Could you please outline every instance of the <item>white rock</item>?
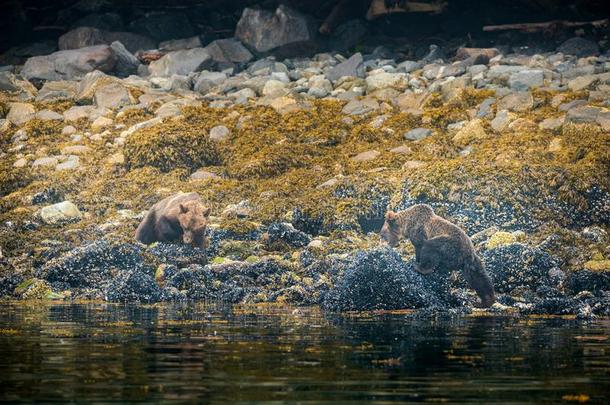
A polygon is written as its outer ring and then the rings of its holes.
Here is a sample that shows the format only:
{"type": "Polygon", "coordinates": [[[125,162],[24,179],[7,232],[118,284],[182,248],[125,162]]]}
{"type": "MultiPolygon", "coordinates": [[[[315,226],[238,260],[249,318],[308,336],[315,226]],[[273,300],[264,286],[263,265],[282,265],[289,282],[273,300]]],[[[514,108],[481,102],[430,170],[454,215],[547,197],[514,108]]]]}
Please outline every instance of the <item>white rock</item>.
{"type": "Polygon", "coordinates": [[[89,153],[92,149],[84,145],[70,145],[72,146],[67,146],[61,149],[61,153],[65,155],[83,155],[89,153]]]}
{"type": "Polygon", "coordinates": [[[75,134],[77,130],[76,129],[74,126],[70,125],[68,125],[62,129],[62,135],[71,135],[75,134]]]}
{"type": "Polygon", "coordinates": [[[58,163],[58,159],[54,157],[50,157],[46,157],[38,158],[33,162],[32,167],[47,167],[56,166],[58,163]]]}
{"type": "Polygon", "coordinates": [[[13,163],[13,167],[16,168],[22,168],[28,165],[28,160],[24,158],[20,158],[13,163]]]}
{"type": "Polygon", "coordinates": [[[63,201],[63,202],[44,207],[40,211],[40,216],[43,221],[48,224],[57,224],[69,221],[78,220],[82,218],[82,214],[81,213],[76,205],[69,201],[63,201]]]}
{"type": "Polygon", "coordinates": [[[276,80],[268,80],[265,84],[262,90],[262,94],[265,96],[276,97],[280,97],[289,93],[286,87],[286,84],[280,81],[276,80]]]}
{"type": "Polygon", "coordinates": [[[216,141],[221,142],[227,140],[230,136],[230,132],[228,128],[224,126],[220,125],[212,128],[209,135],[210,139],[216,141]]]}
{"type": "Polygon", "coordinates": [[[57,121],[61,121],[64,119],[62,115],[50,110],[41,110],[35,114],[35,118],[44,121],[49,121],[53,120],[57,121]]]}
{"type": "Polygon", "coordinates": [[[34,118],[36,112],[35,108],[32,104],[26,103],[9,103],[10,110],[6,117],[7,120],[16,125],[20,125],[24,124],[34,118]]]}
{"type": "Polygon", "coordinates": [[[105,117],[99,117],[95,119],[91,125],[91,129],[95,132],[98,132],[113,125],[114,121],[112,119],[105,117]]]}
{"type": "Polygon", "coordinates": [[[72,155],[67,158],[68,159],[61,163],[57,165],[56,165],[55,169],[58,171],[67,170],[73,170],[79,167],[80,165],[80,160],[78,156],[72,155]]]}

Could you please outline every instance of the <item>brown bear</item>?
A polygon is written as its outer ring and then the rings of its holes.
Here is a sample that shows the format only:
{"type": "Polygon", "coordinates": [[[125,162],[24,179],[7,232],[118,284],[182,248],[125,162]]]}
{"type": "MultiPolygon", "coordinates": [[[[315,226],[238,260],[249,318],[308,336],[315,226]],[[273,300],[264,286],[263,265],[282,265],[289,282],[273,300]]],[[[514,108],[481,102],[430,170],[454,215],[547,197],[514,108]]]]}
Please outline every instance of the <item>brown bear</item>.
{"type": "Polygon", "coordinates": [[[152,206],[136,230],[135,238],[142,243],[149,244],[159,241],[168,242],[180,242],[204,249],[207,245],[205,234],[211,209],[204,206],[198,194],[194,193],[179,193],[163,199],[152,206]]]}
{"type": "Polygon", "coordinates": [[[380,238],[394,248],[402,238],[409,239],[415,248],[415,270],[423,274],[428,274],[438,268],[452,269],[461,269],[464,276],[469,285],[475,290],[481,299],[481,306],[487,307],[495,303],[495,295],[493,285],[489,276],[485,271],[482,261],[477,255],[471,240],[463,230],[456,225],[436,215],[431,207],[425,204],[418,204],[400,212],[387,211],[385,221],[380,233],[380,238]]]}

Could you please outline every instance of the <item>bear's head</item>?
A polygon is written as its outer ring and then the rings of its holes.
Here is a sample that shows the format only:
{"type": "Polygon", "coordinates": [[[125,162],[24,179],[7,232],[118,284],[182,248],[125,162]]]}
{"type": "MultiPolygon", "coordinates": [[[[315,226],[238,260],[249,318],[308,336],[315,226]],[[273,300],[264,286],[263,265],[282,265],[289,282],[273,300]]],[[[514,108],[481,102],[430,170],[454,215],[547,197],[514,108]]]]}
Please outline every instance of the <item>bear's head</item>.
{"type": "Polygon", "coordinates": [[[380,232],[380,237],[382,241],[388,243],[391,247],[395,247],[405,235],[407,238],[413,232],[417,231],[420,227],[434,215],[433,209],[429,206],[425,204],[417,204],[399,212],[395,212],[390,210],[386,212],[385,221],[380,232]]]}
{"type": "Polygon", "coordinates": [[[179,205],[179,213],[177,218],[183,232],[183,243],[191,245],[195,247],[204,247],[205,235],[211,209],[210,207],[204,207],[197,201],[187,201],[179,205]]]}
{"type": "Polygon", "coordinates": [[[386,212],[385,219],[384,223],[381,229],[380,234],[381,241],[388,243],[391,247],[395,247],[399,243],[401,235],[401,228],[398,219],[399,215],[395,212],[390,210],[386,212]]]}

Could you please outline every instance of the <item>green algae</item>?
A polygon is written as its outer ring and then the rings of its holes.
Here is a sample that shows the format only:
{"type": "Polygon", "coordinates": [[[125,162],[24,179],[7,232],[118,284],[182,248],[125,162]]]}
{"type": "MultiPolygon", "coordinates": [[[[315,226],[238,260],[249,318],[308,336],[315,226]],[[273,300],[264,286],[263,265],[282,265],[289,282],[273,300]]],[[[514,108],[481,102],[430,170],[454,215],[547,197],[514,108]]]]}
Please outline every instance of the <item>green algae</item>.
{"type": "Polygon", "coordinates": [[[128,170],[149,166],[158,168],[165,173],[178,168],[185,168],[193,171],[202,166],[218,164],[221,160],[218,151],[204,130],[190,126],[186,127],[179,122],[172,121],[141,130],[129,136],[125,144],[124,153],[128,170]]]}
{"type": "MultiPolygon", "coordinates": [[[[401,198],[406,181],[410,197],[454,202],[474,198],[477,204],[497,205],[508,201],[519,216],[527,213],[544,220],[561,222],[555,211],[544,205],[545,198],[557,195],[568,204],[584,209],[588,206],[583,194],[594,185],[609,189],[607,173],[610,162],[610,136],[597,126],[565,124],[559,133],[536,130],[506,132],[476,141],[469,155],[461,156],[445,126],[450,123],[469,119],[469,111],[494,93],[488,90],[465,89],[457,97],[445,102],[440,94],[430,96],[420,116],[389,109],[347,119],[341,112],[344,102],[320,100],[312,102],[310,109],[281,114],[269,107],[252,105],[227,108],[184,107],[182,119],[168,119],[156,126],[140,130],[128,137],[123,150],[126,164],[107,164],[108,155],[122,151],[84,140],[92,151],[81,158],[81,167],[75,172],[33,171],[13,168],[11,159],[3,159],[0,174],[0,220],[23,224],[30,220],[38,208],[27,206],[28,196],[52,186],[87,214],[81,222],[67,225],[61,230],[42,224],[36,232],[21,233],[1,244],[4,252],[19,253],[31,251],[46,238],[63,238],[74,246],[104,235],[130,242],[138,222],[136,218],[117,218],[117,210],[127,209],[139,213],[161,199],[179,191],[199,193],[218,218],[226,205],[249,200],[253,208],[250,218],[219,218],[217,226],[238,236],[250,235],[264,224],[279,221],[292,221],[294,213],[320,224],[321,232],[330,235],[319,254],[343,253],[373,245],[377,238],[362,238],[362,219],[382,217],[386,202],[394,203],[401,198]],[[421,126],[433,129],[434,135],[417,142],[404,141],[404,132],[421,126]],[[212,142],[207,135],[215,125],[225,125],[231,132],[227,142],[212,142]],[[189,174],[202,167],[222,176],[205,182],[189,180],[189,174]],[[375,159],[359,162],[351,158],[369,149],[381,152],[375,159]],[[377,129],[369,124],[382,114],[387,116],[377,129]],[[389,151],[399,146],[408,146],[410,151],[403,154],[389,151]],[[557,137],[562,145],[558,150],[550,150],[549,145],[557,137]],[[101,225],[114,222],[101,233],[95,230],[101,225]],[[409,161],[422,162],[404,169],[402,165],[409,161]],[[337,181],[327,186],[321,186],[332,178],[337,181]]],[[[44,148],[49,152],[57,152],[68,143],[58,123],[33,120],[24,126],[32,138],[25,143],[29,149],[44,148]]],[[[554,92],[533,92],[538,103],[533,110],[519,115],[534,122],[561,114],[550,105],[554,92]]],[[[154,117],[148,109],[131,109],[119,114],[114,122],[128,126],[154,117]]],[[[244,249],[234,246],[221,254],[244,260],[255,260],[261,253],[253,246],[244,249]]],[[[89,129],[89,121],[72,123],[81,130],[89,129]]],[[[295,250],[286,246],[275,246],[283,253],[295,250]]],[[[66,103],[52,107],[57,111],[70,107],[66,103]]],[[[567,98],[578,98],[583,95],[568,93],[567,98]]],[[[493,133],[484,119],[486,132],[493,133]]]]}

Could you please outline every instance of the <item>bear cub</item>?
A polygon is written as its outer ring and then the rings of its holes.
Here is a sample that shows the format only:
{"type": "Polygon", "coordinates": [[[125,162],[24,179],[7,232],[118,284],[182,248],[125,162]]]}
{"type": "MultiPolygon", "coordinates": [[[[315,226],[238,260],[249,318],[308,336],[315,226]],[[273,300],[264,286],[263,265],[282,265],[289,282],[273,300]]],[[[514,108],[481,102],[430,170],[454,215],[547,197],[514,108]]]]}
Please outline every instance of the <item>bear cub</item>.
{"type": "Polygon", "coordinates": [[[409,239],[415,248],[415,270],[423,274],[427,274],[439,268],[444,268],[449,270],[460,269],[470,287],[474,289],[481,300],[481,306],[486,307],[491,306],[495,301],[495,295],[492,282],[475,250],[471,240],[463,230],[456,225],[436,215],[431,207],[425,204],[418,204],[400,212],[387,211],[385,221],[380,233],[380,238],[394,248],[403,239],[409,239]]]}
{"type": "Polygon", "coordinates": [[[158,241],[167,242],[180,242],[204,249],[208,247],[205,235],[211,209],[210,207],[205,207],[197,193],[179,193],[161,200],[152,206],[136,230],[135,239],[147,245],[158,241]]]}

